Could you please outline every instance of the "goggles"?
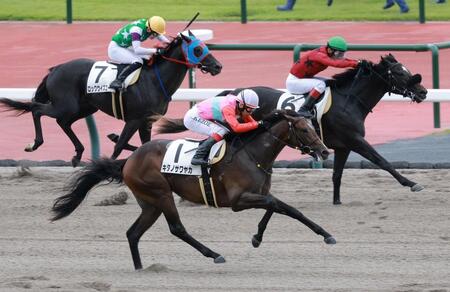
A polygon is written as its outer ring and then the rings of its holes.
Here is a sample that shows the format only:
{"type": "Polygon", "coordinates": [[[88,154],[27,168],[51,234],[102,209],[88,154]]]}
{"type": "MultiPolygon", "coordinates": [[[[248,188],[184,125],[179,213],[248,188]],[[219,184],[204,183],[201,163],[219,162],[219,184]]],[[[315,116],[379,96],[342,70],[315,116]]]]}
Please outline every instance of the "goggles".
{"type": "Polygon", "coordinates": [[[345,51],[344,53],[344,51],[334,50],[333,51],[332,56],[337,59],[341,59],[344,58],[345,51]]]}

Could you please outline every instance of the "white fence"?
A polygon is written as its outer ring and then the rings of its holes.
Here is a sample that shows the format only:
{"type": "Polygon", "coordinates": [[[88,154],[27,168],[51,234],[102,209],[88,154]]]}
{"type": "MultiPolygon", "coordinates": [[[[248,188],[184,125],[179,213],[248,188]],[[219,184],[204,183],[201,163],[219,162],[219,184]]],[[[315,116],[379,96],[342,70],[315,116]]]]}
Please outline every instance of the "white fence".
{"type": "MultiPolygon", "coordinates": [[[[173,101],[200,101],[205,99],[216,95],[222,91],[227,89],[202,89],[197,88],[193,89],[178,89],[172,97],[173,101]]],[[[0,97],[4,97],[17,100],[28,100],[32,98],[35,92],[35,88],[0,88],[0,97]]],[[[428,89],[428,93],[427,97],[426,102],[450,102],[450,89],[428,89]]],[[[399,95],[394,94],[390,95],[386,94],[381,101],[410,101],[410,99],[399,95]]]]}

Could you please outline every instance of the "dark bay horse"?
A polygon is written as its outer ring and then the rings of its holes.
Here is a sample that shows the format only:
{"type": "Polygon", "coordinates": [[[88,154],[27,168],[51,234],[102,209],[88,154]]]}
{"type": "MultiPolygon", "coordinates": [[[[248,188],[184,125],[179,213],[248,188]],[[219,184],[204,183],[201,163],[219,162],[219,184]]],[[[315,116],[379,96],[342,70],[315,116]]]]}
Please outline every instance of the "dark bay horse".
{"type": "MultiPolygon", "coordinates": [[[[421,191],[423,187],[399,174],[365,139],[365,130],[364,123],[367,116],[387,92],[399,94],[409,98],[414,102],[421,103],[426,97],[427,91],[421,84],[421,78],[419,74],[412,75],[406,67],[389,54],[381,59],[378,65],[365,61],[357,68],[348,70],[326,81],[331,88],[333,101],[330,109],[322,118],[323,138],[326,146],[335,150],[335,156],[333,168],[333,204],[341,204],[340,195],[341,180],[344,167],[349,155],[350,151],[354,151],[391,174],[401,185],[410,187],[411,191],[421,191]]],[[[253,116],[257,120],[277,107],[278,99],[285,92],[267,87],[248,87],[259,94],[260,108],[254,111],[253,116]]],[[[183,119],[171,121],[179,124],[178,132],[183,131],[183,119]]],[[[240,88],[233,91],[225,91],[218,95],[224,95],[231,93],[236,94],[245,88],[240,88]]],[[[287,108],[291,106],[287,103],[287,108]]]]}
{"type": "MultiPolygon", "coordinates": [[[[199,67],[202,72],[209,72],[212,76],[221,73],[222,66],[209,51],[206,45],[189,32],[189,37],[180,33],[177,37],[173,39],[166,49],[164,55],[155,55],[152,59],[152,64],[148,66],[144,65],[138,81],[123,93],[123,102],[125,126],[114,148],[112,158],[117,158],[129,140],[138,130],[142,143],[149,141],[152,124],[156,118],[166,113],[172,94],[180,87],[189,67],[199,67]],[[185,56],[194,55],[193,61],[185,56]]],[[[29,143],[25,151],[34,151],[44,143],[40,119],[42,115],[54,118],[74,145],[76,154],[72,159],[72,166],[78,165],[81,159],[84,147],[73,131],[71,127],[74,122],[100,110],[114,117],[112,97],[111,92],[101,93],[86,93],[86,84],[89,73],[95,61],[88,59],[76,59],[53,67],[38,86],[35,96],[31,102],[20,102],[0,97],[0,103],[9,110],[17,111],[21,113],[32,112],[36,135],[33,143],[29,143]]]]}
{"type": "MultiPolygon", "coordinates": [[[[142,269],[138,246],[139,238],[151,227],[162,213],[166,219],[171,233],[195,248],[206,257],[213,258],[215,263],[221,263],[225,261],[223,257],[202,244],[188,234],[181,221],[177,210],[172,192],[190,201],[202,204],[203,200],[197,176],[161,173],[160,168],[170,140],[153,140],[138,148],[128,159],[122,160],[102,159],[94,161],[84,168],[70,185],[68,193],[56,199],[52,210],[54,214],[53,221],[70,215],[81,203],[94,186],[105,180],[125,183],[134,194],[142,210],[141,214],[127,232],[127,236],[135,269],[142,269]]],[[[310,121],[291,111],[277,111],[264,120],[263,125],[251,132],[234,137],[231,141],[227,141],[227,149],[224,157],[219,163],[211,165],[211,174],[219,207],[231,207],[234,212],[252,208],[266,209],[270,213],[279,213],[298,220],[307,226],[317,234],[322,236],[327,244],[336,244],[335,239],[321,227],[306,217],[296,209],[273,196],[270,191],[272,166],[276,157],[286,145],[290,147],[308,147],[318,155],[324,158],[328,157],[328,151],[314,130],[310,121]]],[[[163,126],[170,128],[170,123],[163,126]]],[[[255,237],[252,242],[255,246],[255,237]]]]}

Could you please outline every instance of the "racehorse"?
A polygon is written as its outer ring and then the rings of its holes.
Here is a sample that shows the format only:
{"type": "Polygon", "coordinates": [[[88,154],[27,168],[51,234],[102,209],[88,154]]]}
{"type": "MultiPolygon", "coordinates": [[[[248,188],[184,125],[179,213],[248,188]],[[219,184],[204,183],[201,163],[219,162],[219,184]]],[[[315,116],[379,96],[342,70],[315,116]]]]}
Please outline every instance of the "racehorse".
{"type": "MultiPolygon", "coordinates": [[[[197,203],[203,203],[198,176],[162,173],[161,169],[164,156],[171,141],[165,140],[153,140],[138,148],[127,160],[112,160],[107,158],[91,161],[69,185],[68,193],[56,199],[52,209],[54,216],[51,220],[57,220],[69,215],[78,207],[93,187],[105,180],[125,183],[133,193],[143,212],[127,232],[127,236],[135,269],[141,269],[142,265],[138,248],[139,239],[163,213],[168,223],[170,232],[196,249],[206,257],[213,258],[215,263],[223,263],[225,259],[196,240],[188,233],[181,222],[172,193],[173,191],[185,199],[197,203]]],[[[272,167],[274,160],[285,146],[297,148],[308,148],[321,157],[325,158],[330,154],[315,132],[311,122],[293,111],[274,111],[258,129],[241,135],[237,135],[227,140],[227,149],[222,160],[211,166],[210,173],[215,190],[218,207],[230,207],[236,212],[252,208],[259,208],[289,216],[300,221],[317,234],[323,236],[326,244],[336,244],[335,239],[321,227],[306,217],[296,209],[278,199],[270,193],[272,167]]],[[[170,128],[172,125],[163,122],[163,126],[170,128]]]]}
{"type": "MultiPolygon", "coordinates": [[[[399,94],[409,98],[414,102],[420,103],[426,98],[427,90],[420,84],[422,79],[420,74],[413,75],[405,66],[397,61],[392,54],[380,58],[380,62],[376,64],[366,61],[362,62],[358,67],[333,76],[333,79],[327,80],[327,84],[331,86],[332,102],[330,109],[322,118],[323,139],[326,146],[335,150],[333,170],[333,204],[341,204],[340,195],[341,180],[344,167],[349,155],[350,151],[354,151],[384,170],[388,171],[401,185],[410,187],[413,192],[423,190],[422,186],[406,178],[396,171],[389,162],[380,155],[365,139],[365,130],[364,123],[367,116],[387,92],[399,94]]],[[[248,87],[258,93],[260,108],[254,111],[253,116],[257,120],[277,107],[278,99],[285,92],[267,87],[248,87]]],[[[183,119],[173,119],[172,122],[179,125],[178,132],[182,131],[183,119]]],[[[246,88],[240,88],[233,91],[224,91],[218,95],[235,94],[246,88]]],[[[293,109],[290,104],[286,102],[286,108],[293,109]]]]}
{"type": "MultiPolygon", "coordinates": [[[[209,51],[206,45],[198,39],[189,30],[189,37],[180,33],[168,45],[163,55],[155,55],[152,59],[152,64],[143,66],[139,80],[122,94],[125,126],[115,146],[112,158],[117,158],[131,137],[139,130],[140,139],[142,143],[149,141],[152,125],[155,119],[166,113],[171,96],[180,86],[189,68],[194,67],[199,67],[203,73],[209,72],[213,77],[221,72],[222,66],[209,51]]],[[[81,159],[84,147],[70,127],[75,121],[88,116],[100,110],[112,116],[116,115],[111,92],[99,93],[87,93],[87,79],[95,61],[88,59],[76,59],[51,68],[38,87],[34,97],[31,102],[20,102],[0,97],[0,102],[9,110],[15,110],[21,113],[32,112],[36,135],[34,141],[24,149],[29,152],[34,151],[43,144],[43,137],[40,119],[42,115],[54,118],[75,146],[75,155],[72,159],[72,166],[78,165],[81,159]]]]}

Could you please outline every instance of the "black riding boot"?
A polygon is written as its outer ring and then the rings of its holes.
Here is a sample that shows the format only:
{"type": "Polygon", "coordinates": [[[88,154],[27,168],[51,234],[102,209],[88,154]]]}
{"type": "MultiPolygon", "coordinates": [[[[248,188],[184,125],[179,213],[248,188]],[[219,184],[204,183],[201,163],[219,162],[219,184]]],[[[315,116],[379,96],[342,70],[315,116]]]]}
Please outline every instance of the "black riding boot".
{"type": "Polygon", "coordinates": [[[302,116],[309,119],[313,117],[312,110],[317,100],[309,95],[305,98],[305,101],[299,110],[298,113],[302,116]]]}
{"type": "Polygon", "coordinates": [[[140,63],[136,63],[138,62],[130,64],[123,69],[117,77],[110,85],[109,87],[116,90],[121,90],[123,87],[123,83],[127,76],[137,69],[141,67],[143,65],[140,63]]]}
{"type": "Polygon", "coordinates": [[[197,149],[197,150],[192,159],[191,164],[194,165],[207,165],[208,163],[208,156],[211,148],[216,142],[214,138],[210,137],[209,138],[201,143],[197,149]]]}

